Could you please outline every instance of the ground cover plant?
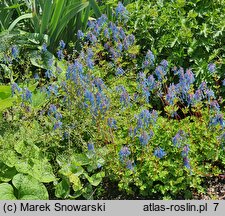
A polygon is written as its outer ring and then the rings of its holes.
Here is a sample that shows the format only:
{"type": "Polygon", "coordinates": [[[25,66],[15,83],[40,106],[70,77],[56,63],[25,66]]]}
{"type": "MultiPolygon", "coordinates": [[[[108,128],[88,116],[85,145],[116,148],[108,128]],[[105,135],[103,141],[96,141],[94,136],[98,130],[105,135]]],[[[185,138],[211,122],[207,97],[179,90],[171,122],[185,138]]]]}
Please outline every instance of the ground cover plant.
{"type": "MultiPolygon", "coordinates": [[[[207,180],[215,178],[222,180],[224,176],[225,154],[224,149],[225,141],[224,100],[223,91],[225,83],[220,80],[220,72],[215,64],[209,61],[204,69],[204,74],[210,74],[210,83],[204,76],[200,79],[193,69],[179,64],[175,66],[176,61],[164,59],[151,49],[146,49],[140,41],[140,36],[128,26],[131,14],[127,8],[139,1],[126,1],[127,9],[121,2],[115,2],[104,8],[104,2],[100,2],[98,9],[109,13],[93,16],[87,23],[87,28],[77,30],[75,41],[66,44],[64,40],[58,41],[56,53],[52,52],[48,34],[39,36],[35,33],[19,32],[0,35],[2,43],[0,49],[1,80],[0,91],[0,199],[101,199],[110,198],[111,191],[116,191],[114,198],[119,198],[122,193],[124,199],[192,199],[207,192],[207,180]]],[[[219,198],[212,195],[210,199],[219,198]]]]}

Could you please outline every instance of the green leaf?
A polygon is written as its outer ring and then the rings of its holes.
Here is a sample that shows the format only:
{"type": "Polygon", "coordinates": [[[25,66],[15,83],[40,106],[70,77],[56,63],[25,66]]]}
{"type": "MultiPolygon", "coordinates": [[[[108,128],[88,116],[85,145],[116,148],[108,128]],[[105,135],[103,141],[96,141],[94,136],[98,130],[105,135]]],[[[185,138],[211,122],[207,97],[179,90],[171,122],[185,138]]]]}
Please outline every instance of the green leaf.
{"type": "Polygon", "coordinates": [[[13,177],[14,176],[17,174],[17,169],[16,171],[15,167],[9,167],[2,162],[0,162],[0,182],[9,182],[13,177]]]}
{"type": "Polygon", "coordinates": [[[40,33],[41,34],[45,33],[47,30],[47,29],[49,22],[52,12],[52,0],[45,0],[44,8],[42,18],[41,24],[40,33]]]}
{"type": "Polygon", "coordinates": [[[53,15],[50,23],[51,28],[51,32],[54,32],[56,28],[58,23],[59,23],[59,20],[62,14],[63,7],[65,2],[65,0],[56,0],[55,2],[53,15]]]}
{"type": "Polygon", "coordinates": [[[14,27],[15,27],[17,23],[24,19],[32,18],[33,17],[32,13],[28,13],[28,14],[21,15],[21,16],[14,20],[12,24],[9,26],[8,31],[12,31],[14,27]]]}
{"type": "Polygon", "coordinates": [[[39,108],[43,106],[45,103],[46,105],[47,100],[47,96],[46,93],[39,91],[37,93],[33,94],[32,99],[32,103],[33,107],[39,108]]]}
{"type": "Polygon", "coordinates": [[[102,179],[105,175],[105,173],[104,172],[101,172],[94,174],[90,177],[86,176],[91,185],[96,186],[97,186],[101,183],[102,179]]]}
{"type": "Polygon", "coordinates": [[[99,17],[102,15],[102,14],[98,6],[98,5],[95,0],[89,0],[90,4],[93,9],[96,16],[99,17]]]}
{"type": "Polygon", "coordinates": [[[36,179],[41,182],[48,183],[54,181],[55,181],[55,177],[53,173],[51,164],[46,160],[48,159],[41,158],[39,159],[31,159],[19,160],[15,165],[17,171],[23,173],[28,174],[36,179]]]}
{"type": "Polygon", "coordinates": [[[84,154],[74,154],[72,158],[72,164],[73,164],[77,166],[88,165],[90,162],[88,157],[84,154]]]}
{"type": "Polygon", "coordinates": [[[79,178],[79,177],[74,174],[72,174],[69,176],[69,180],[72,184],[72,187],[75,192],[80,191],[83,187],[83,186],[79,178]]]}
{"type": "Polygon", "coordinates": [[[48,197],[48,192],[45,186],[37,180],[34,178],[28,175],[21,174],[17,174],[13,179],[12,182],[16,189],[17,189],[18,199],[24,200],[33,199],[46,200],[50,197],[48,197]]]}
{"type": "Polygon", "coordinates": [[[7,98],[3,100],[0,100],[0,111],[2,111],[12,106],[14,101],[15,101],[15,98],[7,98]]]}
{"type": "Polygon", "coordinates": [[[64,178],[61,182],[56,185],[55,190],[55,196],[58,198],[65,198],[69,195],[70,191],[70,185],[67,179],[64,178]]]}
{"type": "Polygon", "coordinates": [[[13,188],[10,184],[6,183],[2,183],[1,185],[0,183],[0,200],[16,200],[16,196],[15,198],[13,188]]]}
{"type": "Polygon", "coordinates": [[[10,86],[2,85],[0,87],[0,100],[3,99],[5,99],[11,96],[11,87],[10,86]]]}
{"type": "Polygon", "coordinates": [[[74,14],[78,14],[81,11],[88,6],[88,2],[83,2],[85,3],[78,3],[80,4],[75,3],[74,5],[70,5],[70,7],[66,10],[67,12],[59,22],[58,24],[57,31],[52,31],[51,37],[58,38],[63,29],[67,26],[68,22],[76,15],[74,14]]]}

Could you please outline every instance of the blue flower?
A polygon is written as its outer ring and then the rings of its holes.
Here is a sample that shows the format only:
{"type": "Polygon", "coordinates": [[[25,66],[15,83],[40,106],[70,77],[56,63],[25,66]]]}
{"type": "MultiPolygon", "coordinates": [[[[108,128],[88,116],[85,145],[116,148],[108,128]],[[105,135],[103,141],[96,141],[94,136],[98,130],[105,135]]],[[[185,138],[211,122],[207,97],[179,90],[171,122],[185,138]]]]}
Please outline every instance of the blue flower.
{"type": "Polygon", "coordinates": [[[127,157],[129,157],[129,156],[131,153],[128,147],[127,146],[123,146],[120,151],[119,153],[119,157],[121,162],[124,162],[127,157]]]}
{"type": "Polygon", "coordinates": [[[166,71],[167,67],[168,69],[168,61],[167,60],[162,60],[160,63],[160,65],[162,65],[166,71]]]}
{"type": "Polygon", "coordinates": [[[54,104],[50,104],[49,111],[49,113],[47,114],[55,113],[57,110],[56,106],[54,104]]]}
{"type": "Polygon", "coordinates": [[[77,35],[78,39],[83,39],[84,37],[84,33],[80,30],[78,30],[77,35]]]}
{"type": "Polygon", "coordinates": [[[100,16],[97,20],[97,24],[101,27],[105,24],[106,24],[106,23],[108,19],[106,15],[104,14],[102,14],[101,17],[100,16]]]}
{"type": "Polygon", "coordinates": [[[222,82],[222,85],[225,86],[225,78],[222,82]]]}
{"type": "Polygon", "coordinates": [[[160,65],[156,67],[155,72],[155,73],[158,78],[158,80],[162,80],[165,76],[167,72],[166,71],[164,67],[160,65]]]}
{"type": "Polygon", "coordinates": [[[58,94],[58,86],[53,84],[49,86],[48,89],[48,93],[47,91],[48,94],[52,93],[56,95],[58,94]]]}
{"type": "Polygon", "coordinates": [[[61,39],[59,43],[60,49],[64,49],[65,47],[65,42],[62,40],[61,39]]]}
{"type": "Polygon", "coordinates": [[[47,50],[47,44],[45,43],[43,44],[41,49],[42,53],[45,53],[47,50]]]}
{"type": "Polygon", "coordinates": [[[86,100],[90,102],[91,106],[94,107],[95,103],[94,94],[88,90],[85,90],[85,92],[84,96],[86,100]]]}
{"type": "Polygon", "coordinates": [[[19,51],[16,45],[13,45],[11,48],[11,52],[14,59],[16,59],[18,57],[19,51]]]}
{"type": "Polygon", "coordinates": [[[216,65],[212,63],[208,64],[208,69],[210,73],[214,73],[216,70],[216,65]]]}
{"type": "Polygon", "coordinates": [[[94,144],[92,143],[88,143],[87,145],[88,147],[89,152],[90,151],[94,151],[94,144]]]}
{"type": "Polygon", "coordinates": [[[115,10],[116,14],[116,17],[121,21],[125,23],[127,22],[129,17],[129,13],[121,2],[119,2],[118,5],[115,10]]]}
{"type": "Polygon", "coordinates": [[[99,90],[97,91],[102,91],[105,87],[104,81],[100,78],[95,78],[93,81],[93,85],[99,90]]]}
{"type": "Polygon", "coordinates": [[[16,84],[18,83],[13,83],[11,86],[12,95],[13,97],[15,93],[16,95],[17,91],[18,93],[22,91],[22,89],[16,84]]]}
{"type": "Polygon", "coordinates": [[[126,163],[126,168],[130,170],[133,170],[134,169],[133,164],[131,160],[127,160],[126,163]]]}
{"type": "Polygon", "coordinates": [[[209,102],[211,98],[215,99],[215,95],[212,89],[207,89],[206,92],[206,97],[207,95],[209,102]]]}
{"type": "Polygon", "coordinates": [[[215,116],[210,119],[210,121],[209,125],[212,126],[212,125],[215,126],[219,124],[220,125],[223,127],[224,127],[225,121],[224,123],[223,116],[224,115],[217,113],[215,116]]]}
{"type": "Polygon", "coordinates": [[[52,77],[54,77],[54,75],[52,71],[53,70],[48,69],[47,71],[46,69],[45,76],[46,77],[50,79],[52,77]]]}
{"type": "Polygon", "coordinates": [[[186,157],[183,158],[184,165],[187,169],[191,169],[189,159],[186,157]]]}
{"type": "Polygon", "coordinates": [[[108,118],[108,122],[107,120],[108,124],[108,125],[111,129],[112,128],[116,129],[117,127],[117,123],[115,119],[113,118],[108,118]]]}
{"type": "Polygon", "coordinates": [[[104,30],[104,35],[108,40],[110,37],[109,30],[110,29],[106,28],[104,30]]]}
{"type": "Polygon", "coordinates": [[[182,156],[183,157],[187,157],[190,149],[189,146],[190,145],[186,145],[183,147],[182,156]]]}
{"type": "Polygon", "coordinates": [[[34,79],[37,80],[39,80],[40,77],[39,77],[38,73],[35,73],[34,75],[34,79]]]}
{"type": "Polygon", "coordinates": [[[143,146],[147,145],[150,139],[153,134],[149,135],[146,131],[143,131],[139,137],[140,142],[143,146]]]}
{"type": "Polygon", "coordinates": [[[25,90],[22,95],[22,99],[25,101],[33,102],[32,101],[32,94],[26,87],[25,90]]]}
{"type": "Polygon", "coordinates": [[[142,64],[142,68],[146,68],[150,66],[154,66],[155,57],[153,53],[149,50],[148,50],[146,55],[145,58],[144,62],[142,64]]]}
{"type": "Polygon", "coordinates": [[[53,129],[55,130],[62,127],[62,122],[61,121],[57,121],[54,125],[54,128],[53,129]]]}
{"type": "Polygon", "coordinates": [[[89,69],[93,69],[94,67],[94,63],[92,59],[88,57],[86,60],[86,63],[89,69]]]}
{"type": "Polygon", "coordinates": [[[175,146],[179,148],[184,140],[185,138],[185,134],[183,130],[179,130],[176,135],[172,138],[172,141],[174,145],[175,146]]]}
{"type": "Polygon", "coordinates": [[[61,49],[57,51],[57,56],[59,60],[62,60],[64,57],[63,51],[61,49]]]}
{"type": "Polygon", "coordinates": [[[168,93],[166,95],[166,100],[169,104],[170,105],[174,105],[175,103],[175,101],[177,97],[177,91],[176,87],[173,83],[171,84],[170,85],[168,89],[168,93]]]}
{"type": "Polygon", "coordinates": [[[218,100],[214,100],[210,102],[210,109],[212,109],[218,111],[220,110],[220,107],[217,101],[218,100]]]}
{"type": "Polygon", "coordinates": [[[193,83],[194,83],[195,80],[194,75],[190,69],[186,70],[186,73],[184,75],[185,80],[186,78],[186,84],[189,85],[193,83]]]}
{"type": "Polygon", "coordinates": [[[120,67],[118,67],[117,70],[116,74],[117,76],[122,75],[126,72],[120,67]]]}
{"type": "Polygon", "coordinates": [[[97,39],[95,35],[89,32],[87,35],[87,39],[93,44],[98,41],[97,40],[97,39]]]}
{"type": "Polygon", "coordinates": [[[160,147],[159,147],[155,149],[154,154],[155,156],[161,159],[162,158],[166,155],[165,151],[160,147]]]}
{"type": "Polygon", "coordinates": [[[147,78],[147,82],[146,83],[150,91],[154,90],[155,86],[156,86],[155,79],[153,75],[151,75],[147,78]]]}

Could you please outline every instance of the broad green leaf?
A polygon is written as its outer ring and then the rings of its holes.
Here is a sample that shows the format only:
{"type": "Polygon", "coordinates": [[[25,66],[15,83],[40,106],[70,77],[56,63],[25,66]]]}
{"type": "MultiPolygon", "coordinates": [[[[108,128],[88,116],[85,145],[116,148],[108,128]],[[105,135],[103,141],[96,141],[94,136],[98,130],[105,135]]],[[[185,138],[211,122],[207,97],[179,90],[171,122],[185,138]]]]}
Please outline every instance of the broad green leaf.
{"type": "Polygon", "coordinates": [[[100,172],[95,174],[94,174],[90,177],[88,177],[86,176],[91,185],[96,186],[97,186],[101,183],[102,179],[105,175],[105,173],[104,172],[100,172]]]}
{"type": "Polygon", "coordinates": [[[12,185],[11,185],[7,183],[4,183],[0,184],[0,200],[16,200],[16,197],[14,195],[14,191],[12,185]]]}
{"type": "Polygon", "coordinates": [[[10,167],[14,167],[18,160],[19,160],[17,155],[15,151],[10,149],[4,149],[4,151],[0,151],[0,155],[1,161],[4,161],[4,165],[5,164],[10,167]]]}
{"type": "Polygon", "coordinates": [[[9,86],[4,85],[0,85],[0,100],[3,99],[5,99],[11,96],[11,87],[9,86]]]}
{"type": "Polygon", "coordinates": [[[47,101],[47,99],[46,101],[47,97],[45,93],[43,92],[38,91],[37,93],[33,94],[32,99],[32,105],[37,108],[39,108],[43,106],[47,101]]]}
{"type": "Polygon", "coordinates": [[[13,176],[17,174],[17,172],[15,168],[16,167],[9,167],[2,162],[0,162],[0,182],[9,182],[13,177],[13,176]]]}
{"type": "Polygon", "coordinates": [[[55,180],[55,177],[53,173],[51,164],[45,159],[39,158],[41,159],[31,159],[19,160],[15,165],[17,171],[23,173],[28,174],[36,179],[40,182],[42,182],[46,183],[51,182],[55,180]]]}
{"type": "Polygon", "coordinates": [[[12,181],[13,184],[18,191],[18,196],[17,198],[21,200],[29,199],[33,199],[46,200],[50,197],[48,197],[48,192],[45,186],[37,180],[29,175],[21,174],[20,173],[15,176],[14,177],[12,181]]]}
{"type": "Polygon", "coordinates": [[[79,166],[88,165],[90,162],[89,158],[84,154],[74,154],[72,158],[72,164],[77,165],[75,166],[79,166]]]}
{"type": "Polygon", "coordinates": [[[69,195],[70,191],[70,185],[67,179],[64,178],[64,179],[55,186],[55,196],[59,198],[65,198],[69,195]]]}
{"type": "Polygon", "coordinates": [[[69,176],[69,181],[72,183],[72,187],[75,192],[81,190],[83,187],[81,182],[79,178],[79,177],[74,174],[72,174],[69,176]]]}

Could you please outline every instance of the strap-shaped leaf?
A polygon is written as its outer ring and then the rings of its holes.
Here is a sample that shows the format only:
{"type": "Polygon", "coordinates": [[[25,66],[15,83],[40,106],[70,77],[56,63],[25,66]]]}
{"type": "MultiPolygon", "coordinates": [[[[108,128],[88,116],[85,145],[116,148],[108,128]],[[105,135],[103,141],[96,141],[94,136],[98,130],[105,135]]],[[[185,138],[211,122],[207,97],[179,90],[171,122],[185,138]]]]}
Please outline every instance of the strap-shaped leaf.
{"type": "Polygon", "coordinates": [[[70,19],[71,19],[77,14],[89,5],[89,3],[87,2],[82,2],[84,3],[75,4],[70,6],[70,8],[67,13],[68,14],[65,14],[61,20],[58,25],[57,30],[57,31],[53,33],[55,34],[50,36],[52,37],[52,36],[56,39],[57,39],[62,31],[67,25],[70,19]]]}
{"type": "Polygon", "coordinates": [[[23,15],[22,15],[13,21],[13,23],[9,26],[8,30],[11,31],[17,24],[19,22],[24,19],[26,19],[33,18],[32,13],[28,13],[23,15]]]}
{"type": "Polygon", "coordinates": [[[41,21],[42,19],[41,23],[40,34],[42,34],[46,32],[48,27],[50,18],[52,14],[52,0],[46,0],[44,6],[42,18],[41,21]]]}
{"type": "Polygon", "coordinates": [[[65,1],[66,0],[56,0],[54,4],[54,6],[55,10],[54,10],[50,25],[51,26],[51,30],[49,31],[53,32],[55,31],[58,23],[60,19],[62,12],[65,1]]]}
{"type": "Polygon", "coordinates": [[[89,0],[90,4],[93,9],[96,16],[99,17],[102,15],[102,14],[98,6],[98,5],[95,0],[89,0]]]}

